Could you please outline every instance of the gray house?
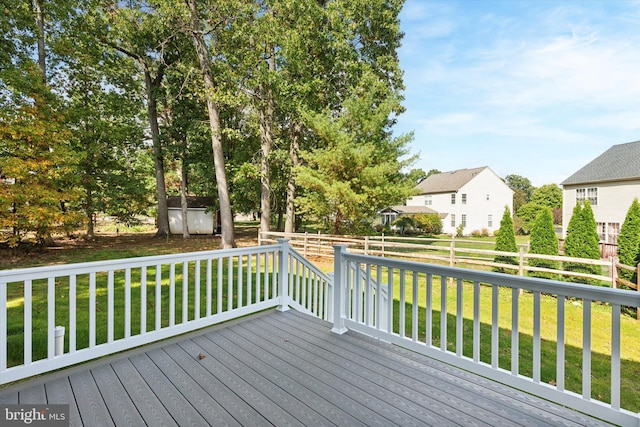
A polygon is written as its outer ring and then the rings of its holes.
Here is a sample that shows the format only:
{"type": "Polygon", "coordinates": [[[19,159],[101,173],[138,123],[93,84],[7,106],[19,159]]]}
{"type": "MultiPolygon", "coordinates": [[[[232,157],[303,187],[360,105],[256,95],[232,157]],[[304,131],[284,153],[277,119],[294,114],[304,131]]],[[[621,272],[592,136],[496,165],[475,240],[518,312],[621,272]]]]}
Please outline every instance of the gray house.
{"type": "Polygon", "coordinates": [[[602,242],[616,244],[620,228],[624,221],[627,212],[634,198],[640,198],[640,141],[637,141],[613,146],[565,180],[561,184],[563,188],[563,238],[566,237],[567,227],[576,203],[582,203],[588,199],[593,210],[599,233],[602,242]]]}

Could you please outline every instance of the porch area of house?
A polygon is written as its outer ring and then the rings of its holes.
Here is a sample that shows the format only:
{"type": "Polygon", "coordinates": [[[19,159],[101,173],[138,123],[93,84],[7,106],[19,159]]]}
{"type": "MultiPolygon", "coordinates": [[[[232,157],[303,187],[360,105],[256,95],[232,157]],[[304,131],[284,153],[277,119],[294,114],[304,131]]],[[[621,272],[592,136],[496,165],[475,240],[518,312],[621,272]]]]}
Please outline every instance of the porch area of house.
{"type": "Polygon", "coordinates": [[[283,312],[270,309],[263,312],[53,373],[0,389],[0,404],[69,404],[70,426],[147,425],[276,425],[341,426],[364,425],[452,425],[593,426],[606,424],[596,419],[417,353],[353,331],[341,335],[331,332],[332,323],[293,309],[283,312]]]}

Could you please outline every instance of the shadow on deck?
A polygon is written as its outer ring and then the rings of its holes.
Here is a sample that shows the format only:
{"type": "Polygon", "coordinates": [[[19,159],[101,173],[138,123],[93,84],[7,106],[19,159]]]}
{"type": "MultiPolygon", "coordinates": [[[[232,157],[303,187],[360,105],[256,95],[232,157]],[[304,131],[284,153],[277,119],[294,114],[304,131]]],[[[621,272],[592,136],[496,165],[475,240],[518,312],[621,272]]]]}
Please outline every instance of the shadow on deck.
{"type": "Polygon", "coordinates": [[[70,404],[70,425],[102,426],[119,425],[337,425],[341,426],[362,425],[496,425],[561,426],[606,425],[595,419],[448,365],[355,332],[337,335],[330,332],[331,323],[290,310],[285,312],[270,311],[106,358],[0,389],[0,403],[70,404]]]}

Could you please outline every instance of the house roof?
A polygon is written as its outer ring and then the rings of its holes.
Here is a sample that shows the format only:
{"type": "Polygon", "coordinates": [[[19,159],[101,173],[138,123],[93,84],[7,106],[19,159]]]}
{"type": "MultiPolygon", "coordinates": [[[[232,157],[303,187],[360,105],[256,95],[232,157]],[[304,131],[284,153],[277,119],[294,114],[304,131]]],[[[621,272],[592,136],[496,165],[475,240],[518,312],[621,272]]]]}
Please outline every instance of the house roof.
{"type": "MultiPolygon", "coordinates": [[[[188,208],[208,208],[215,205],[215,197],[195,196],[187,196],[187,204],[188,208]]],[[[172,208],[181,208],[181,196],[168,196],[167,199],[167,207],[172,208]]]]}
{"type": "Polygon", "coordinates": [[[409,206],[398,205],[392,206],[382,210],[385,211],[391,210],[399,214],[438,214],[438,212],[432,209],[425,206],[409,206]]]}
{"type": "Polygon", "coordinates": [[[467,169],[463,169],[440,173],[431,175],[418,184],[417,188],[421,194],[430,194],[450,192],[456,192],[478,174],[489,167],[484,166],[482,167],[467,169]]]}
{"type": "Polygon", "coordinates": [[[640,141],[626,143],[613,146],[562,182],[561,185],[566,185],[597,182],[624,180],[640,178],[640,141]]]}

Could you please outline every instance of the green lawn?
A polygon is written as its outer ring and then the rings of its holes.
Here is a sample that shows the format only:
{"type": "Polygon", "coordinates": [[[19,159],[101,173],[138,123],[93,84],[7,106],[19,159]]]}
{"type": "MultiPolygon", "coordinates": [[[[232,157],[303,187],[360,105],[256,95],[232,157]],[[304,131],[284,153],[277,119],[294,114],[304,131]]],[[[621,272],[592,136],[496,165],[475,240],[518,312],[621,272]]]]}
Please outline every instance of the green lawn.
{"type": "MultiPolygon", "coordinates": [[[[591,310],[591,349],[592,398],[610,403],[610,354],[611,306],[593,303],[591,310]]],[[[640,340],[640,323],[631,315],[623,314],[621,321],[621,406],[633,412],[640,412],[640,387],[636,384],[640,375],[640,346],[636,345],[640,340]]],[[[568,299],[565,304],[565,388],[582,395],[582,328],[583,308],[581,302],[568,299]]],[[[541,382],[556,384],[557,298],[550,295],[541,295],[541,382]]],[[[533,294],[526,292],[519,295],[519,373],[528,376],[532,376],[533,344],[533,294]]],[[[510,288],[499,288],[499,367],[511,371],[512,292],[510,288]]],[[[491,287],[482,285],[480,296],[480,314],[481,360],[491,364],[491,324],[492,304],[491,287]]],[[[473,283],[463,283],[463,355],[473,358],[473,283]]],[[[455,317],[457,300],[455,284],[447,284],[447,350],[456,352],[456,324],[455,317]]],[[[432,290],[432,327],[431,336],[433,345],[440,346],[440,317],[441,297],[440,278],[434,276],[432,290]]],[[[419,275],[418,322],[418,336],[420,341],[425,342],[426,332],[426,279],[419,275]]],[[[407,284],[405,295],[405,336],[412,337],[413,309],[411,292],[407,284]]],[[[400,280],[397,274],[394,280],[394,331],[400,334],[400,280]]],[[[405,283],[411,283],[408,275],[405,283]]]]}

